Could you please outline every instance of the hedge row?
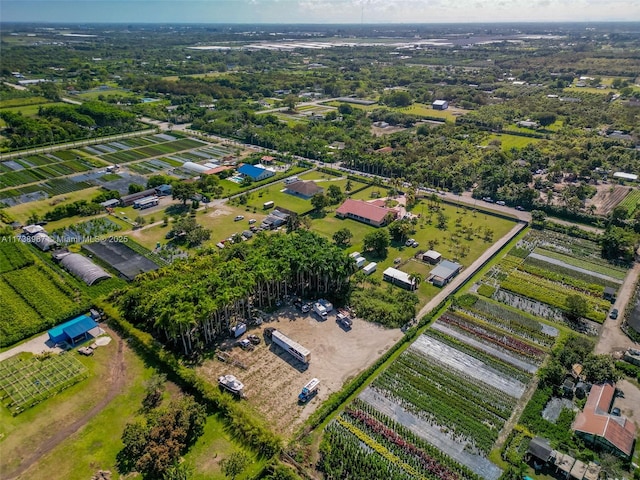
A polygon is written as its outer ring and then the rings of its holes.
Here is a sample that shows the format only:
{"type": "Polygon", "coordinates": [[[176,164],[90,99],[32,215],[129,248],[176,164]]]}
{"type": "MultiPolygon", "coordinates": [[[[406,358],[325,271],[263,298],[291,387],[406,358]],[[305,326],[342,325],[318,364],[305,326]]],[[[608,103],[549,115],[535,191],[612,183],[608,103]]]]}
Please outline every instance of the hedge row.
{"type": "Polygon", "coordinates": [[[339,391],[332,394],[308,419],[303,430],[303,434],[312,430],[318,426],[335,411],[352,395],[361,387],[366,383],[371,380],[372,375],[396,352],[406,344],[415,340],[419,333],[447,303],[449,299],[445,299],[428,314],[421,319],[417,326],[408,329],[402,339],[398,342],[372,365],[361,373],[339,391]]]}
{"type": "Polygon", "coordinates": [[[243,443],[265,457],[272,457],[282,450],[282,440],[272,432],[251,412],[242,404],[229,395],[222,392],[208,381],[196,373],[193,369],[183,365],[173,353],[163,348],[162,344],[154,339],[151,335],[138,329],[129,322],[122,318],[116,308],[105,302],[100,302],[99,307],[103,309],[111,325],[124,336],[131,340],[131,344],[142,357],[159,366],[174,381],[208,407],[209,411],[213,413],[218,413],[225,422],[232,436],[239,438],[243,443]]]}
{"type": "Polygon", "coordinates": [[[576,225],[567,225],[559,224],[549,220],[547,220],[544,225],[544,229],[545,229],[564,234],[577,238],[579,238],[596,242],[599,242],[601,236],[599,233],[582,229],[576,225]]]}

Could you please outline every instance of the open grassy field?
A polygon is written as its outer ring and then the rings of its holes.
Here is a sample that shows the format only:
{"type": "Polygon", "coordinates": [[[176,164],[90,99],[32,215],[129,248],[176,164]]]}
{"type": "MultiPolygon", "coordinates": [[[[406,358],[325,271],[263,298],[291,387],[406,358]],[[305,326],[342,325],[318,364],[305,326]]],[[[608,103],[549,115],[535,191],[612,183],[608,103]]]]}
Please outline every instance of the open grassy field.
{"type": "Polygon", "coordinates": [[[53,102],[51,103],[46,103],[26,105],[12,107],[2,108],[0,110],[1,112],[5,112],[20,113],[25,116],[29,116],[32,117],[37,115],[40,107],[44,106],[63,105],[63,102],[53,102]]]}
{"type": "MultiPolygon", "coordinates": [[[[460,225],[471,227],[478,233],[486,227],[493,230],[493,241],[506,234],[514,226],[514,222],[480,212],[475,213],[463,208],[442,204],[444,214],[448,217],[447,228],[442,230],[435,227],[436,219],[435,214],[429,224],[429,216],[426,202],[424,199],[413,208],[412,213],[421,215],[415,232],[410,236],[420,243],[418,248],[409,247],[393,241],[386,258],[378,259],[365,254],[366,260],[378,262],[377,271],[371,276],[382,278],[382,272],[388,267],[394,266],[410,273],[420,273],[424,279],[417,292],[421,306],[441,290],[426,281],[433,266],[412,259],[419,250],[427,251],[430,240],[436,242],[434,249],[441,253],[445,259],[454,260],[466,267],[478,258],[494,242],[484,240],[476,234],[469,239],[460,234],[456,234],[456,221],[460,218],[460,225]],[[458,255],[457,244],[468,248],[468,253],[464,256],[458,255]],[[395,265],[394,260],[399,258],[401,266],[395,265]]],[[[346,248],[347,252],[358,251],[363,253],[363,239],[366,234],[377,228],[349,219],[340,219],[334,216],[334,208],[323,217],[313,219],[312,230],[331,239],[334,233],[341,228],[348,228],[353,234],[350,247],[346,248]]]]}
{"type": "MultiPolygon", "coordinates": [[[[407,107],[395,108],[395,110],[408,114],[412,115],[428,117],[434,117],[441,118],[446,120],[455,121],[456,115],[454,115],[454,111],[450,109],[444,110],[434,110],[431,106],[419,103],[415,103],[407,107]]],[[[456,111],[463,112],[460,110],[456,109],[456,111]]]]}
{"type": "Polygon", "coordinates": [[[16,219],[22,222],[26,222],[27,218],[32,214],[44,215],[47,212],[53,209],[55,205],[70,203],[79,200],[88,200],[96,196],[100,191],[100,187],[93,187],[93,188],[77,191],[38,201],[20,204],[6,209],[7,213],[16,219]]]}
{"type": "Polygon", "coordinates": [[[179,75],[161,77],[163,80],[172,81],[178,81],[180,77],[199,78],[214,78],[222,76],[228,75],[235,72],[206,72],[208,73],[197,74],[183,75],[177,76],[179,75]]]}
{"type": "Polygon", "coordinates": [[[492,134],[487,138],[485,145],[489,144],[490,140],[500,140],[502,150],[509,150],[512,148],[522,148],[532,143],[536,143],[542,140],[536,138],[505,134],[492,134]]]}
{"type": "Polygon", "coordinates": [[[94,100],[101,96],[105,97],[114,96],[121,96],[125,95],[135,97],[131,92],[126,90],[117,88],[118,89],[98,90],[87,91],[76,95],[76,96],[84,100],[94,100]]]}
{"type": "Polygon", "coordinates": [[[28,97],[8,99],[0,101],[0,109],[14,107],[33,105],[45,104],[50,102],[49,100],[43,97],[37,96],[31,96],[33,97],[28,97]]]}
{"type": "MultiPolygon", "coordinates": [[[[90,377],[15,417],[5,408],[0,408],[0,423],[3,435],[0,459],[0,477],[4,478],[35,450],[39,444],[50,438],[62,427],[72,423],[89,411],[108,391],[111,362],[117,354],[117,344],[113,341],[108,345],[97,349],[92,357],[82,357],[73,352],[88,370],[90,377]]],[[[125,348],[126,376],[126,387],[105,410],[88,423],[85,428],[71,436],[50,454],[45,457],[19,478],[87,479],[99,468],[115,470],[115,455],[121,447],[120,438],[124,425],[136,412],[144,395],[143,383],[152,373],[137,356],[125,348]]]]}

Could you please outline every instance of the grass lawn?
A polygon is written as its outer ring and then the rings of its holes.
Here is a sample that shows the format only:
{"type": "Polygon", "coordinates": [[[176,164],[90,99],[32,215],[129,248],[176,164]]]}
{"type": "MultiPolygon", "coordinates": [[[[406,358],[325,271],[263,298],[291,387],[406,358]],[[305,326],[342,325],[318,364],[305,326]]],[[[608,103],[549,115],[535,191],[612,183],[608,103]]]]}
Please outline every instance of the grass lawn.
{"type": "Polygon", "coordinates": [[[254,454],[246,450],[239,444],[230,440],[226,432],[224,423],[214,416],[210,416],[207,420],[204,433],[188,453],[184,457],[186,462],[194,467],[194,473],[191,480],[221,480],[229,478],[222,473],[219,462],[234,452],[243,451],[250,457],[250,464],[239,478],[252,478],[259,473],[266,463],[267,459],[260,459],[254,454]]]}
{"type": "Polygon", "coordinates": [[[491,134],[488,138],[484,144],[488,145],[491,140],[501,140],[501,149],[507,151],[513,148],[522,148],[532,143],[536,143],[542,140],[541,139],[529,137],[525,137],[516,135],[502,134],[491,134]]]}
{"type": "MultiPolygon", "coordinates": [[[[71,436],[19,478],[78,479],[87,479],[100,468],[114,470],[115,455],[121,447],[120,438],[125,423],[134,416],[144,395],[143,381],[152,373],[131,351],[125,348],[126,376],[125,389],[99,414],[82,429],[71,436]]],[[[117,354],[117,344],[113,340],[109,345],[98,348],[92,357],[82,357],[71,351],[90,371],[90,377],[15,417],[4,407],[0,407],[0,423],[3,435],[0,459],[0,478],[17,467],[22,460],[29,456],[38,445],[54,434],[62,425],[72,423],[88,411],[106,394],[108,387],[106,380],[110,374],[109,360],[117,354]]]]}
{"type": "Polygon", "coordinates": [[[377,108],[381,108],[381,105],[377,104],[368,105],[364,105],[352,103],[337,101],[333,101],[329,102],[326,102],[322,104],[335,107],[338,107],[343,104],[347,104],[354,108],[355,108],[367,111],[371,111],[376,109],[377,108]]]}
{"type": "Polygon", "coordinates": [[[571,93],[584,92],[594,94],[603,94],[605,95],[616,91],[612,87],[608,87],[600,89],[593,87],[577,87],[574,85],[564,88],[563,91],[565,93],[571,93]]]}
{"type": "Polygon", "coordinates": [[[75,96],[85,100],[96,100],[100,96],[106,97],[113,96],[128,96],[132,98],[136,98],[136,95],[127,90],[121,89],[111,89],[107,90],[97,90],[84,92],[75,96]]]}
{"type": "Polygon", "coordinates": [[[14,107],[2,108],[0,111],[5,112],[21,113],[25,116],[37,116],[40,107],[45,106],[62,105],[66,105],[62,102],[56,102],[52,103],[40,104],[31,105],[27,105],[14,107]]]}
{"type": "MultiPolygon", "coordinates": [[[[80,200],[89,200],[97,195],[101,191],[100,187],[93,187],[93,188],[76,191],[42,200],[20,204],[6,209],[7,213],[17,220],[25,222],[32,212],[42,216],[47,212],[53,209],[56,205],[69,203],[80,200]],[[55,205],[51,205],[53,202],[59,202],[55,205]]],[[[47,225],[46,230],[50,229],[47,225]]]]}
{"type": "Polygon", "coordinates": [[[434,110],[431,106],[419,103],[415,103],[407,107],[393,108],[396,110],[403,113],[412,115],[430,117],[434,117],[441,118],[446,120],[455,121],[456,116],[449,110],[434,110]]]}
{"type": "MultiPolygon", "coordinates": [[[[424,280],[417,291],[421,307],[441,290],[426,281],[433,266],[417,261],[411,260],[419,250],[427,251],[430,240],[437,241],[434,249],[441,253],[445,259],[454,260],[467,267],[493,244],[475,236],[470,241],[459,234],[456,239],[450,240],[456,229],[456,219],[460,217],[462,226],[470,226],[477,230],[487,227],[493,230],[493,241],[497,240],[510,231],[514,222],[478,212],[474,214],[468,210],[442,203],[444,214],[449,218],[446,231],[435,227],[436,218],[433,214],[432,224],[428,223],[427,201],[423,200],[411,210],[416,214],[421,214],[422,217],[411,236],[420,244],[418,248],[408,247],[393,241],[384,260],[365,255],[368,261],[378,262],[377,270],[372,276],[382,278],[382,272],[388,267],[393,267],[395,258],[400,258],[402,263],[408,262],[399,269],[412,273],[420,273],[424,280]],[[459,244],[468,247],[468,254],[461,258],[456,258],[456,251],[454,247],[459,244]]],[[[376,228],[350,219],[338,219],[332,211],[322,218],[315,218],[312,223],[312,230],[330,239],[336,231],[342,228],[348,228],[353,235],[350,246],[344,251],[349,252],[357,251],[363,252],[363,240],[365,235],[376,228]]]]}
{"type": "Polygon", "coordinates": [[[277,183],[249,194],[249,199],[246,206],[254,208],[259,212],[265,212],[263,208],[263,204],[269,201],[273,201],[276,207],[282,207],[300,213],[305,212],[313,208],[310,201],[281,191],[286,187],[283,183],[277,183]]]}
{"type": "Polygon", "coordinates": [[[12,107],[17,107],[21,106],[43,104],[51,102],[44,97],[36,96],[31,96],[33,97],[16,98],[4,100],[0,101],[0,109],[12,107]]]}

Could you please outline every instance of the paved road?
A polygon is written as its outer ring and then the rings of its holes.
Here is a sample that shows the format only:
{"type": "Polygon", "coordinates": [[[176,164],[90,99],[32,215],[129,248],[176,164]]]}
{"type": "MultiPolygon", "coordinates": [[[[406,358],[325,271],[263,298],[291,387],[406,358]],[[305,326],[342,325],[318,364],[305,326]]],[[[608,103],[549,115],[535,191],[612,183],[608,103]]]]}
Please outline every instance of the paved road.
{"type": "Polygon", "coordinates": [[[602,354],[623,351],[631,347],[640,349],[640,345],[634,342],[621,331],[620,326],[624,318],[625,312],[628,308],[634,308],[630,303],[634,294],[634,288],[640,275],[640,263],[635,263],[631,269],[629,270],[619,291],[615,302],[611,308],[617,308],[619,312],[618,319],[614,320],[609,318],[605,319],[595,350],[595,354],[602,354]]]}

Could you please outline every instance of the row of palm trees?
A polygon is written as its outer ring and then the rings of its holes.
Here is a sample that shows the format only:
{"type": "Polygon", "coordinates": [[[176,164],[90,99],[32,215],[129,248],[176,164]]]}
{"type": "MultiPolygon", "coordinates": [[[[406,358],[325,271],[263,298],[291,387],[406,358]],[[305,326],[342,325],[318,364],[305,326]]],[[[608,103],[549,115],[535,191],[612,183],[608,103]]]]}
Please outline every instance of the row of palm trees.
{"type": "Polygon", "coordinates": [[[125,292],[118,292],[116,301],[125,317],[135,324],[141,324],[161,338],[180,348],[186,355],[228,333],[230,326],[250,318],[252,307],[264,308],[291,294],[303,296],[321,295],[326,296],[338,296],[348,291],[349,278],[356,268],[353,261],[325,238],[311,232],[301,230],[291,234],[259,235],[252,244],[239,244],[226,249],[220,255],[205,251],[192,258],[141,276],[125,292]]]}

